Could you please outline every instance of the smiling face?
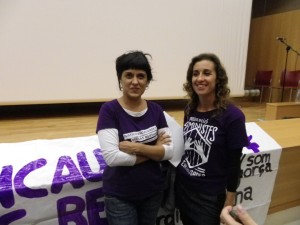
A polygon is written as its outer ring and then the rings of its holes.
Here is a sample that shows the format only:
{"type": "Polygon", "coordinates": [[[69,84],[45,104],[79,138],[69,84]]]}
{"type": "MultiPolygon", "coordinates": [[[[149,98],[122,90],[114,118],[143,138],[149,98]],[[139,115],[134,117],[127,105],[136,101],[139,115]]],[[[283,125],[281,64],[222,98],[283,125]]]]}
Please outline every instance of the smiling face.
{"type": "Polygon", "coordinates": [[[195,63],[193,67],[192,81],[192,85],[193,89],[198,96],[201,97],[215,97],[215,93],[217,76],[214,63],[212,61],[204,59],[195,63]]]}
{"type": "Polygon", "coordinates": [[[123,89],[123,96],[132,99],[142,98],[141,97],[145,91],[149,83],[146,72],[144,70],[134,69],[129,69],[123,71],[121,76],[120,83],[123,89]]]}

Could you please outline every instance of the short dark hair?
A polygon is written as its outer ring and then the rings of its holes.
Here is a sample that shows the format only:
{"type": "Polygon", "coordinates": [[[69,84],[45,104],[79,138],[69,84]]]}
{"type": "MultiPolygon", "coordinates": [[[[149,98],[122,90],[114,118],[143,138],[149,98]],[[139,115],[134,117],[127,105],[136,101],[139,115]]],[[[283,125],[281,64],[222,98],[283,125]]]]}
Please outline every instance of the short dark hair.
{"type": "Polygon", "coordinates": [[[145,71],[147,75],[147,79],[149,83],[153,79],[152,70],[149,62],[147,56],[151,58],[151,54],[145,53],[141,51],[130,51],[128,52],[123,54],[116,59],[116,70],[119,83],[119,88],[120,86],[120,81],[123,71],[130,69],[137,69],[145,71]]]}

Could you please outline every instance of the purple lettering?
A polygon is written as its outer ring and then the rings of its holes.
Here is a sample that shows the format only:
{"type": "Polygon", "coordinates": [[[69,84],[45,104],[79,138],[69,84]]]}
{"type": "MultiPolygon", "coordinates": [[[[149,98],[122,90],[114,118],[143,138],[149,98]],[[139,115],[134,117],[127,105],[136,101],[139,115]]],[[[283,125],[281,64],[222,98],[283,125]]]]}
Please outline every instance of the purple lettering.
{"type": "Polygon", "coordinates": [[[103,157],[103,154],[101,153],[101,149],[97,148],[99,149],[95,149],[93,152],[100,166],[100,171],[103,175],[103,172],[106,166],[106,163],[103,157]]]}
{"type": "Polygon", "coordinates": [[[85,201],[79,197],[75,196],[70,196],[58,200],[57,203],[57,209],[58,215],[59,225],[69,225],[67,224],[71,221],[78,225],[88,225],[87,221],[82,214],[84,212],[85,208],[85,201]],[[71,204],[75,206],[75,209],[71,211],[67,211],[67,206],[71,204]]]}
{"type": "Polygon", "coordinates": [[[251,142],[251,141],[253,137],[254,136],[250,135],[248,137],[249,144],[246,148],[253,151],[255,153],[256,153],[260,152],[259,147],[261,146],[257,145],[259,144],[255,142],[251,142]]]}
{"type": "Polygon", "coordinates": [[[104,208],[104,202],[103,200],[104,196],[101,188],[93,190],[86,192],[87,213],[89,224],[90,225],[96,225],[100,224],[102,225],[106,225],[108,224],[106,218],[102,217],[104,218],[99,217],[101,216],[101,211],[103,216],[104,208]],[[102,201],[99,200],[103,199],[102,200],[102,201]]]}
{"type": "Polygon", "coordinates": [[[3,225],[9,225],[9,224],[22,218],[26,215],[26,211],[23,209],[19,209],[21,210],[18,210],[8,213],[4,215],[0,216],[0,224],[3,225]]]}
{"type": "Polygon", "coordinates": [[[96,173],[92,171],[92,170],[88,162],[87,161],[86,154],[83,152],[78,153],[77,156],[77,157],[81,171],[83,175],[88,181],[93,182],[97,182],[102,180],[102,177],[103,171],[106,165],[102,155],[100,151],[100,149],[95,149],[93,152],[98,162],[100,167],[99,172],[96,173]]]}
{"type": "Polygon", "coordinates": [[[12,178],[13,168],[10,164],[10,166],[6,166],[2,167],[2,170],[0,176],[0,202],[4,208],[8,208],[12,207],[15,203],[14,196],[12,188],[12,178]]]}
{"type": "Polygon", "coordinates": [[[74,188],[76,189],[80,188],[84,185],[84,181],[79,170],[77,168],[71,157],[67,156],[63,156],[59,158],[53,180],[51,188],[51,192],[54,193],[58,194],[62,189],[64,184],[67,183],[71,183],[74,188]],[[64,166],[68,169],[69,173],[68,175],[62,175],[64,166]]]}
{"type": "Polygon", "coordinates": [[[37,189],[32,189],[28,187],[24,184],[24,180],[28,174],[29,174],[33,171],[42,167],[46,165],[47,161],[44,159],[39,159],[35,161],[33,161],[29,163],[19,170],[14,179],[15,190],[20,196],[30,198],[38,198],[43,197],[48,195],[48,193],[47,189],[41,189],[43,188],[37,189]]]}

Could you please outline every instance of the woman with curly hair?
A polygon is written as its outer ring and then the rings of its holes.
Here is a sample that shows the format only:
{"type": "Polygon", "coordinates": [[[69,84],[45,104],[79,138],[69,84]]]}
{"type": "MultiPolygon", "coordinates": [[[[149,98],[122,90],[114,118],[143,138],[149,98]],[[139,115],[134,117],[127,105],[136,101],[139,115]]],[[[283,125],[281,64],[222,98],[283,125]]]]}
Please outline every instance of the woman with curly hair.
{"type": "Polygon", "coordinates": [[[242,111],[232,104],[229,100],[228,78],[225,69],[217,56],[209,52],[193,57],[187,71],[186,82],[184,85],[184,89],[189,97],[189,101],[184,112],[184,154],[179,165],[178,165],[175,185],[176,197],[176,203],[180,213],[181,219],[184,225],[220,225],[220,214],[223,208],[228,205],[233,206],[235,203],[235,194],[239,183],[240,165],[240,159],[243,147],[248,145],[248,140],[245,125],[245,117],[242,111]]]}

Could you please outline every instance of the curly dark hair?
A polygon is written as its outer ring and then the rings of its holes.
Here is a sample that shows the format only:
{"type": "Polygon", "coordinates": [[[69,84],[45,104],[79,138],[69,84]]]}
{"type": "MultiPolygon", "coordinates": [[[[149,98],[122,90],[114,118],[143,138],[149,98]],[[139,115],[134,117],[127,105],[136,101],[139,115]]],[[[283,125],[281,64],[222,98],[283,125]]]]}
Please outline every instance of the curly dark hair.
{"type": "Polygon", "coordinates": [[[227,106],[229,102],[229,98],[230,90],[228,86],[228,77],[225,69],[222,64],[220,60],[215,54],[209,53],[203,53],[192,58],[188,68],[186,77],[186,81],[183,86],[184,91],[186,91],[189,99],[185,112],[187,116],[191,111],[195,111],[199,103],[199,98],[194,90],[192,85],[193,69],[195,64],[200,61],[204,60],[208,60],[214,63],[216,74],[216,87],[215,92],[216,98],[214,102],[214,106],[215,106],[217,110],[215,115],[220,114],[227,106]]]}

